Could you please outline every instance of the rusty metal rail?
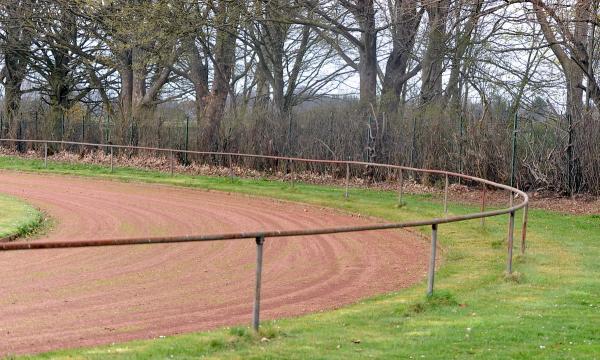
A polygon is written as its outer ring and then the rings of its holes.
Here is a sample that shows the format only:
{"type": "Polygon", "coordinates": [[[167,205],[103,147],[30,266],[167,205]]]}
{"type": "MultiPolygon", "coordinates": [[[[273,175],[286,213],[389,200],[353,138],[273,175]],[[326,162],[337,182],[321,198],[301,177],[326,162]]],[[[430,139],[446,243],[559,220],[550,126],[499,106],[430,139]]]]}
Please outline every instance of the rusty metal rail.
{"type": "Polygon", "coordinates": [[[174,171],[174,154],[179,153],[201,155],[228,156],[231,167],[231,157],[278,160],[289,162],[292,166],[295,162],[344,165],[346,170],[345,198],[349,197],[350,166],[366,166],[389,169],[393,169],[399,172],[399,201],[401,206],[404,190],[404,172],[409,172],[433,174],[443,176],[445,180],[444,189],[443,217],[423,220],[395,223],[381,223],[368,225],[310,229],[286,230],[269,230],[254,232],[165,237],[124,238],[118,239],[65,241],[41,241],[0,243],[0,251],[7,251],[85,247],[116,246],[152,244],[166,244],[188,242],[198,242],[255,239],[257,252],[256,281],[252,325],[255,330],[259,329],[260,309],[260,296],[263,256],[263,245],[267,238],[292,237],[371,231],[427,226],[431,226],[431,251],[428,274],[427,295],[432,296],[434,288],[435,266],[438,232],[438,225],[476,219],[483,219],[489,217],[509,214],[509,223],[507,241],[507,260],[506,271],[509,275],[513,270],[513,253],[515,214],[517,210],[523,209],[521,252],[525,253],[527,217],[529,199],[526,193],[513,187],[476,177],[442,170],[422,169],[397,165],[371,163],[358,161],[328,160],[249,154],[197,151],[135,146],[60,141],[0,139],[1,142],[44,144],[44,167],[48,162],[48,144],[71,145],[110,149],[110,162],[111,172],[114,168],[114,149],[123,149],[153,151],[168,154],[171,160],[170,167],[171,175],[174,171]],[[468,180],[482,184],[484,188],[480,212],[464,215],[448,216],[448,191],[451,177],[468,180]],[[510,206],[504,209],[485,211],[486,191],[487,186],[506,191],[510,194],[509,200],[510,206]],[[522,199],[517,205],[513,204],[516,198],[522,199]]]}

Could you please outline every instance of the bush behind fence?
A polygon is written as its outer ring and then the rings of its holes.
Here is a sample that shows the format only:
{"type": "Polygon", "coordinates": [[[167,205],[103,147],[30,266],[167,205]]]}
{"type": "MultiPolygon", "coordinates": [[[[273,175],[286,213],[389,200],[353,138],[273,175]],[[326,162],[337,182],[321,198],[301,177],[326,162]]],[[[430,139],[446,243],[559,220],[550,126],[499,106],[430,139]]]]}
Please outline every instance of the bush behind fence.
{"type": "MultiPolygon", "coordinates": [[[[518,131],[513,133],[513,120],[500,116],[450,118],[406,112],[402,117],[390,118],[366,115],[353,104],[322,105],[287,117],[279,117],[270,112],[257,110],[241,114],[230,111],[224,118],[220,131],[219,151],[338,160],[356,160],[391,163],[424,168],[442,168],[510,184],[513,135],[516,136],[516,163],[515,184],[526,191],[545,190],[567,193],[576,192],[600,193],[600,119],[589,115],[575,123],[564,117],[519,116],[518,131]]],[[[37,112],[25,112],[19,117],[15,137],[19,139],[47,139],[104,144],[108,143],[189,150],[204,150],[200,143],[202,127],[194,118],[178,115],[172,116],[157,115],[124,125],[105,115],[66,116],[62,119],[59,132],[53,136],[42,126],[44,114],[37,112]]],[[[340,176],[341,170],[330,166],[313,164],[305,169],[301,169],[340,176]]],[[[289,170],[286,165],[263,161],[240,164],[261,170],[277,166],[289,170]]],[[[390,177],[372,169],[363,169],[368,177],[390,177]]],[[[0,124],[0,136],[8,137],[7,124],[3,120],[0,124]]],[[[180,155],[180,162],[199,160],[196,156],[180,155]]],[[[213,157],[212,162],[225,165],[233,160],[213,157]]],[[[425,176],[421,180],[430,183],[439,180],[425,176]]],[[[24,151],[31,145],[20,144],[17,149],[24,151]]],[[[66,150],[81,151],[77,146],[66,150]]]]}

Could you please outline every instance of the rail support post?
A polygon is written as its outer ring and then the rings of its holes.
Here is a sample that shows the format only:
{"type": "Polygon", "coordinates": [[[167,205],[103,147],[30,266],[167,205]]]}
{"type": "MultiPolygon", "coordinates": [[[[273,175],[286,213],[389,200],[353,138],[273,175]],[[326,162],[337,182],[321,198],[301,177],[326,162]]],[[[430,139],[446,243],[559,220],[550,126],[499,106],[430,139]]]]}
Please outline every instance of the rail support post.
{"type": "Polygon", "coordinates": [[[403,171],[401,168],[399,171],[399,193],[398,204],[400,207],[404,206],[403,196],[404,190],[404,180],[403,171]]]}
{"type": "Polygon", "coordinates": [[[173,176],[174,176],[174,153],[171,149],[170,154],[170,175],[173,176]]]}
{"type": "Polygon", "coordinates": [[[262,270],[263,254],[263,245],[265,240],[264,236],[260,236],[255,239],[257,247],[256,270],[255,296],[254,300],[253,311],[253,316],[252,325],[255,332],[258,332],[259,328],[260,320],[260,307],[261,285],[262,270]]]}
{"type": "Polygon", "coordinates": [[[44,144],[44,167],[47,168],[47,164],[48,150],[48,144],[46,141],[44,144]]]}
{"type": "Polygon", "coordinates": [[[523,210],[523,222],[522,227],[521,250],[521,254],[524,255],[526,250],[526,235],[527,231],[528,213],[528,204],[526,204],[523,210]]]}
{"type": "MultiPolygon", "coordinates": [[[[485,212],[486,202],[486,197],[487,187],[484,183],[483,186],[482,197],[481,208],[481,212],[485,212]]],[[[482,217],[481,220],[481,226],[484,227],[485,225],[485,217],[482,217]]]]}
{"type": "Polygon", "coordinates": [[[508,274],[512,274],[513,251],[514,228],[515,212],[511,210],[509,219],[508,238],[508,245],[507,268],[507,272],[508,274]]]}
{"type": "Polygon", "coordinates": [[[444,214],[447,215],[448,213],[448,199],[449,181],[449,177],[447,173],[445,176],[444,201],[444,214]]]}
{"type": "Polygon", "coordinates": [[[110,146],[110,172],[112,173],[114,170],[114,166],[113,161],[114,153],[113,146],[110,146]]]}
{"type": "Polygon", "coordinates": [[[293,161],[291,160],[290,159],[291,176],[291,186],[294,187],[295,185],[295,166],[293,161]]]}
{"type": "Polygon", "coordinates": [[[438,227],[437,223],[432,225],[431,248],[429,265],[428,274],[428,281],[427,296],[429,297],[433,295],[434,282],[435,274],[436,252],[437,244],[437,231],[438,227]]]}
{"type": "Polygon", "coordinates": [[[345,198],[348,199],[349,195],[349,189],[350,171],[350,167],[349,162],[346,162],[346,169],[345,188],[345,198]]]}
{"type": "Polygon", "coordinates": [[[230,155],[228,155],[229,169],[230,181],[231,179],[232,183],[235,177],[235,174],[233,166],[232,156],[230,155]]]}

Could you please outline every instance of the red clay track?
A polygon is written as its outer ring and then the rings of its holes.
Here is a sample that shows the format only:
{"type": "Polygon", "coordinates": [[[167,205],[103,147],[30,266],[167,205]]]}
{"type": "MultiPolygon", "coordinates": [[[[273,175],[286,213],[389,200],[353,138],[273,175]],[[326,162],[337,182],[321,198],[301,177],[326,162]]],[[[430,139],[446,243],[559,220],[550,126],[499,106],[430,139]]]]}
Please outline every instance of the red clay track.
{"type": "MultiPolygon", "coordinates": [[[[101,344],[202,330],[224,325],[248,324],[251,317],[254,281],[255,248],[253,239],[220,242],[28,251],[0,253],[0,355],[30,353],[62,348],[101,344]]],[[[165,186],[0,171],[0,191],[21,197],[50,214],[58,223],[46,240],[72,240],[135,236],[177,235],[282,229],[292,229],[365,224],[373,221],[347,215],[331,210],[267,199],[165,186]]],[[[426,272],[427,244],[413,233],[401,230],[292,238],[266,239],[261,314],[263,319],[298,315],[351,303],[368,296],[403,288],[421,279],[426,272]]]]}

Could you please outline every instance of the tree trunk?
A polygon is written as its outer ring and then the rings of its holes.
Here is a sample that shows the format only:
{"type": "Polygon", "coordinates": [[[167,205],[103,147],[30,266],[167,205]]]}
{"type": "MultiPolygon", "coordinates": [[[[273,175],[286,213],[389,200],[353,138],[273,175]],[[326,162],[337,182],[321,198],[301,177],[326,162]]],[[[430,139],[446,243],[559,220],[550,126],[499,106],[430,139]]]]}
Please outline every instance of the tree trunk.
{"type": "Polygon", "coordinates": [[[71,92],[71,85],[70,81],[72,77],[70,66],[71,59],[68,54],[59,49],[53,50],[53,57],[54,63],[49,68],[50,73],[48,79],[50,114],[49,122],[51,138],[58,140],[66,140],[64,134],[65,126],[65,114],[71,105],[69,100],[69,96],[71,92]]]}
{"type": "MultiPolygon", "coordinates": [[[[588,61],[585,45],[587,41],[588,15],[592,3],[587,0],[577,1],[575,5],[574,17],[571,22],[575,24],[573,30],[565,26],[563,22],[558,23],[559,29],[554,30],[548,19],[556,17],[556,13],[540,0],[532,1],[535,14],[541,29],[551,49],[560,63],[566,82],[567,95],[566,114],[571,123],[579,123],[583,107],[583,87],[582,83],[584,75],[583,69],[585,69],[588,61]],[[555,32],[566,38],[564,42],[558,42],[555,32]],[[568,54],[563,47],[567,46],[568,54]]],[[[568,192],[572,194],[578,187],[575,176],[580,170],[580,163],[573,151],[575,144],[571,141],[567,144],[568,168],[567,174],[569,186],[568,192]]],[[[569,139],[576,139],[577,128],[569,126],[569,139]]],[[[589,78],[593,80],[593,76],[589,78]]]]}
{"type": "Polygon", "coordinates": [[[214,53],[215,67],[215,73],[211,92],[207,99],[207,103],[205,115],[206,122],[203,131],[203,141],[204,149],[209,150],[218,150],[219,146],[219,132],[226,105],[226,102],[235,65],[235,55],[236,43],[240,13],[238,3],[230,3],[224,0],[218,2],[215,9],[216,15],[217,33],[214,53]]]}
{"type": "Polygon", "coordinates": [[[128,125],[133,116],[134,73],[132,67],[132,54],[131,50],[124,50],[119,55],[119,72],[121,83],[120,95],[119,97],[121,113],[117,120],[114,137],[113,141],[120,143],[125,143],[127,130],[128,125]]]}
{"type": "MultiPolygon", "coordinates": [[[[483,0],[472,0],[471,10],[471,14],[464,27],[456,26],[456,44],[454,53],[451,62],[451,68],[448,83],[445,92],[444,106],[448,106],[454,115],[459,113],[462,105],[461,98],[462,89],[460,75],[461,70],[464,66],[464,63],[468,61],[465,57],[470,46],[471,46],[473,34],[476,28],[479,18],[479,14],[483,5],[483,0]]],[[[460,17],[460,13],[461,7],[457,7],[457,18],[460,17]]]]}
{"type": "MultiPolygon", "coordinates": [[[[208,64],[203,59],[201,55],[200,50],[196,44],[196,37],[192,37],[188,40],[187,49],[188,47],[189,65],[189,78],[194,87],[194,91],[195,101],[194,101],[196,116],[196,124],[198,129],[202,128],[203,117],[206,110],[206,99],[209,93],[208,87],[209,75],[208,64]]],[[[200,134],[198,131],[195,141],[196,141],[196,148],[201,148],[201,139],[200,134]]]]}
{"type": "Polygon", "coordinates": [[[391,15],[392,19],[392,51],[387,59],[386,70],[384,77],[382,88],[382,107],[383,111],[390,115],[394,115],[398,111],[402,96],[403,89],[406,82],[417,73],[414,68],[411,74],[407,74],[408,66],[410,58],[415,42],[415,37],[422,17],[422,13],[417,13],[417,0],[396,0],[395,6],[391,15]]]}
{"type": "MultiPolygon", "coordinates": [[[[7,133],[9,138],[16,138],[18,125],[18,113],[20,106],[22,93],[21,88],[23,80],[19,80],[12,77],[6,77],[4,85],[4,98],[3,107],[4,121],[7,127],[7,133]]],[[[0,138],[4,135],[0,133],[0,138]]]]}
{"type": "Polygon", "coordinates": [[[429,17],[428,24],[427,49],[422,61],[423,67],[422,71],[421,100],[422,104],[438,105],[441,101],[442,91],[442,78],[444,57],[446,52],[446,27],[449,5],[449,0],[433,0],[424,5],[429,17]]]}
{"type": "MultiPolygon", "coordinates": [[[[20,108],[22,93],[22,85],[26,76],[29,63],[30,52],[30,48],[32,41],[32,33],[26,25],[30,15],[31,5],[24,1],[7,1],[4,5],[4,9],[6,18],[2,25],[4,32],[4,40],[0,45],[0,51],[3,55],[4,65],[2,72],[4,91],[3,112],[8,136],[11,138],[16,138],[18,127],[18,113],[20,108]]],[[[5,134],[0,133],[0,138],[5,134]]]]}
{"type": "Polygon", "coordinates": [[[356,6],[358,10],[356,14],[361,30],[361,46],[359,49],[359,57],[360,101],[363,105],[376,104],[377,76],[377,69],[378,65],[377,58],[377,35],[375,27],[375,13],[373,0],[358,1],[356,6]]]}

